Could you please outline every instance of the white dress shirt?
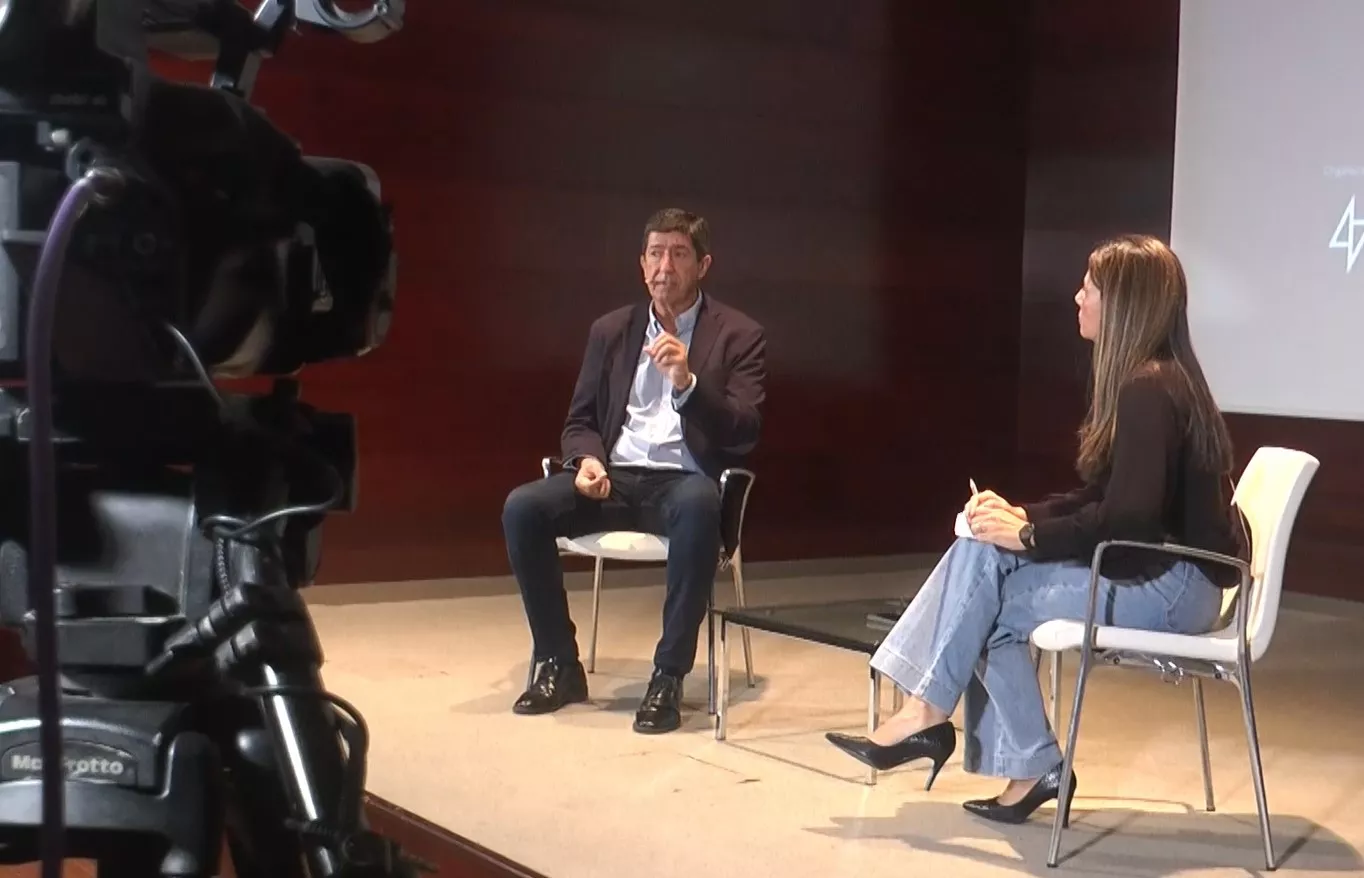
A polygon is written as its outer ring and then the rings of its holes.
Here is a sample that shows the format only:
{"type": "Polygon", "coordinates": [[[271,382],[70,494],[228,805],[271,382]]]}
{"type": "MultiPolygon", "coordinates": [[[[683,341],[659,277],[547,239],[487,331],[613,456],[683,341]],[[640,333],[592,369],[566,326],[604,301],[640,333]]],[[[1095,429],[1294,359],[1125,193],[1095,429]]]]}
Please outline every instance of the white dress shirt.
{"type": "MultiPolygon", "coordinates": [[[[664,331],[651,305],[648,324],[630,390],[625,421],[619,438],[610,453],[610,464],[668,470],[701,471],[685,443],[679,409],[694,391],[697,379],[693,372],[690,386],[677,392],[662,371],[654,366],[646,350],[664,331]]],[[[688,310],[677,317],[677,337],[689,350],[702,299],[698,292],[697,300],[688,310]]]]}

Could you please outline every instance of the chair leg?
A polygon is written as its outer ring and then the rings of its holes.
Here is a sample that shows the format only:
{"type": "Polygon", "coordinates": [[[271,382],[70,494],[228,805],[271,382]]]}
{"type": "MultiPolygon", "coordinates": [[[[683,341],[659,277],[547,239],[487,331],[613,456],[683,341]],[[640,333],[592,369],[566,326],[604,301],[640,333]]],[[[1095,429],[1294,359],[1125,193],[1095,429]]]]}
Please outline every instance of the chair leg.
{"type": "Polygon", "coordinates": [[[1049,703],[1053,733],[1059,732],[1061,724],[1061,705],[1060,698],[1062,653],[1054,650],[1050,655],[1049,703]]]}
{"type": "Polygon", "coordinates": [[[1276,868],[1275,858],[1263,774],[1263,769],[1253,702],[1249,665],[1240,665],[1237,669],[1235,681],[1240,692],[1253,780],[1264,850],[1266,869],[1273,872],[1276,868]]]}
{"type": "Polygon", "coordinates": [[[1198,730],[1200,739],[1203,779],[1204,783],[1206,811],[1215,812],[1215,803],[1210,761],[1209,745],[1206,720],[1204,692],[1201,678],[1194,676],[1193,681],[1198,730]]]}
{"type": "Polygon", "coordinates": [[[707,665],[708,687],[708,716],[716,716],[717,676],[715,664],[715,632],[714,609],[714,588],[712,587],[707,603],[706,613],[707,631],[707,665]]]}
{"type": "MultiPolygon", "coordinates": [[[[1048,857],[1047,865],[1054,868],[1058,863],[1062,828],[1068,828],[1071,804],[1070,788],[1074,778],[1074,762],[1084,693],[1092,662],[1092,651],[1082,651],[1063,762],[1063,769],[1048,857]]],[[[1057,653],[1053,653],[1053,681],[1059,679],[1059,665],[1057,653]]]]}
{"type": "Polygon", "coordinates": [[[586,671],[594,674],[597,644],[600,602],[604,564],[604,559],[599,556],[595,558],[592,606],[592,620],[590,634],[588,662],[586,671]]]}
{"type": "MultiPolygon", "coordinates": [[[[736,602],[739,607],[746,607],[746,602],[742,569],[742,559],[740,551],[736,551],[731,561],[730,567],[735,589],[736,602]]],[[[750,637],[750,630],[744,626],[741,631],[747,678],[747,684],[751,689],[755,684],[750,637]]]]}
{"type": "Polygon", "coordinates": [[[719,627],[719,637],[720,665],[716,676],[717,704],[715,721],[716,741],[725,741],[727,733],[727,719],[729,695],[730,661],[728,630],[729,626],[724,618],[720,618],[719,627]]]}

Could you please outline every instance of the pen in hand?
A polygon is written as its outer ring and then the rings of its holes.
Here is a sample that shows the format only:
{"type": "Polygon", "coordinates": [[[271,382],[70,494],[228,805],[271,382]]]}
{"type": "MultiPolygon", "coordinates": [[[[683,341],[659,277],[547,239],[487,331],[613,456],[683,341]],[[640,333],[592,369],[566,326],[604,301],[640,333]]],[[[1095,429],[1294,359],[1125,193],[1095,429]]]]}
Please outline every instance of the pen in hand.
{"type": "Polygon", "coordinates": [[[968,482],[971,495],[963,511],[963,516],[969,530],[974,534],[974,529],[970,523],[970,519],[975,511],[975,504],[979,491],[977,485],[972,477],[968,482]]]}

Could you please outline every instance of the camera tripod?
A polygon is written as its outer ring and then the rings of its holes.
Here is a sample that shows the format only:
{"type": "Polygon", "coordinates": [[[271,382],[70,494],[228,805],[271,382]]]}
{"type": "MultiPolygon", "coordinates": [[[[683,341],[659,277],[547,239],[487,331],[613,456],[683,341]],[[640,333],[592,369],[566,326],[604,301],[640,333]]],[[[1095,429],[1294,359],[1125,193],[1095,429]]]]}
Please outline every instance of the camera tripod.
{"type": "MultiPolygon", "coordinates": [[[[353,505],[354,427],[351,416],[316,412],[298,400],[296,383],[283,379],[269,395],[227,396],[201,386],[70,389],[56,400],[58,546],[56,605],[67,858],[94,859],[102,876],[216,876],[224,839],[239,878],[416,875],[419,865],[402,857],[394,844],[366,830],[362,812],[367,734],[362,717],[344,701],[326,692],[321,681],[322,650],[300,590],[316,575],[320,522],[327,512],[353,505]]],[[[29,677],[0,689],[0,862],[30,862],[39,858],[42,765],[36,686],[29,677]]],[[[0,513],[0,622],[22,628],[31,657],[34,618],[26,603],[25,486],[22,467],[26,404],[17,392],[0,393],[0,483],[9,486],[0,513]]]]}

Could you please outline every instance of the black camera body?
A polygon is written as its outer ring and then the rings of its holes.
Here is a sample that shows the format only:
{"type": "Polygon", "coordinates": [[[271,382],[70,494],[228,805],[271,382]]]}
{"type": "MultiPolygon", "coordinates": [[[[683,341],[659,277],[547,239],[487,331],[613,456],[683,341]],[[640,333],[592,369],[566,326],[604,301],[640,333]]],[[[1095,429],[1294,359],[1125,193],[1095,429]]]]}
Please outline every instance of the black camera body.
{"type": "Polygon", "coordinates": [[[367,732],[358,712],[321,686],[322,651],[300,592],[317,573],[324,517],[355,505],[356,431],[351,414],[320,412],[301,402],[295,374],[308,364],[363,355],[382,344],[393,316],[395,261],[390,213],[371,169],[343,159],[309,157],[247,101],[257,65],[292,29],[316,28],[372,43],[401,29],[403,0],[376,0],[367,13],[343,12],[325,0],[171,0],[12,0],[0,4],[0,450],[0,625],[19,629],[41,673],[0,687],[0,862],[52,861],[57,841],[64,856],[96,859],[100,875],[213,876],[224,837],[238,876],[406,875],[414,866],[364,826],[362,803],[367,732]],[[150,48],[217,59],[211,83],[168,83],[150,72],[147,55],[150,48]],[[260,395],[222,393],[213,378],[273,377],[273,391],[260,395]]]}
{"type": "Polygon", "coordinates": [[[228,59],[246,60],[278,43],[291,19],[280,0],[267,0],[254,16],[231,0],[182,4],[197,13],[172,25],[161,20],[152,39],[145,11],[165,5],[136,0],[65,1],[87,11],[75,24],[50,19],[63,4],[19,1],[7,4],[7,21],[0,22],[0,240],[7,256],[0,268],[0,380],[22,378],[21,334],[3,330],[24,324],[22,289],[30,283],[44,229],[65,188],[93,166],[118,173],[119,198],[86,219],[72,243],[54,336],[55,366],[62,377],[76,381],[149,383],[186,377],[185,367],[175,368],[176,345],[160,326],[168,322],[180,328],[212,374],[228,377],[289,374],[310,363],[362,355],[382,343],[391,319],[395,268],[390,220],[372,170],[350,161],[304,157],[297,145],[248,102],[237,77],[223,72],[228,59]],[[149,71],[146,50],[196,26],[217,28],[221,59],[215,85],[167,82],[149,71]]]}

